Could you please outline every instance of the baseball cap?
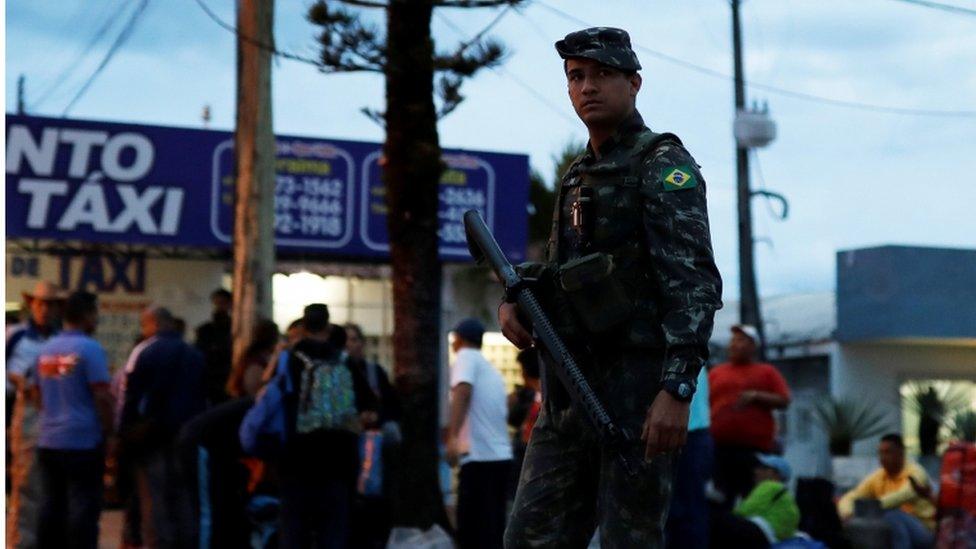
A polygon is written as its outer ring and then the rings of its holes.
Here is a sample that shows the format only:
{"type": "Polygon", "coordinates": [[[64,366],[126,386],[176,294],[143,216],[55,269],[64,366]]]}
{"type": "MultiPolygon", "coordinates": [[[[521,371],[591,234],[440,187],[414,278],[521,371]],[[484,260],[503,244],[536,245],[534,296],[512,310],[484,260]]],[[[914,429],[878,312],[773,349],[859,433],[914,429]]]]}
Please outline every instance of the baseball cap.
{"type": "Polygon", "coordinates": [[[761,465],[776,470],[783,482],[789,481],[791,476],[791,468],[786,459],[778,455],[766,454],[758,454],[756,457],[758,461],[761,465]]]}
{"type": "Polygon", "coordinates": [[[585,58],[594,60],[602,64],[624,71],[636,71],[642,68],[632,47],[628,33],[622,29],[609,27],[593,27],[568,34],[562,40],[555,42],[555,47],[561,58],[565,59],[576,58],[585,58]]]}
{"type": "Polygon", "coordinates": [[[459,322],[452,331],[460,338],[469,343],[479,346],[482,344],[482,339],[485,332],[485,327],[481,322],[473,318],[468,318],[459,322]]]}
{"type": "Polygon", "coordinates": [[[731,329],[733,331],[737,331],[747,336],[752,339],[755,344],[761,345],[762,341],[760,337],[759,333],[756,327],[752,325],[744,324],[734,325],[731,329]]]}

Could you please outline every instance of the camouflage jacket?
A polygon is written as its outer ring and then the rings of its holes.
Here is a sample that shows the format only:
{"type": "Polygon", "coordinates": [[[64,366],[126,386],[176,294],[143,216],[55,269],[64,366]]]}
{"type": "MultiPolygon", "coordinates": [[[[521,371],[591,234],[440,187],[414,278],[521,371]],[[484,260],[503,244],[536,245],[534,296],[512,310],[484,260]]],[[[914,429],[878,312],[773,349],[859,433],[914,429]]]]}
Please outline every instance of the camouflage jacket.
{"type": "Polygon", "coordinates": [[[721,307],[721,279],[713,258],[707,212],[705,183],[698,166],[675,135],[651,133],[636,110],[611,139],[601,145],[599,159],[590,146],[571,166],[560,182],[551,234],[546,250],[547,262],[565,266],[567,261],[598,252],[612,255],[616,274],[634,308],[623,327],[612,331],[613,344],[634,348],[661,349],[665,358],[663,381],[686,381],[693,389],[698,373],[708,359],[708,341],[712,332],[714,312],[721,307]],[[591,198],[588,227],[582,231],[575,222],[573,207],[583,191],[591,198]]]}

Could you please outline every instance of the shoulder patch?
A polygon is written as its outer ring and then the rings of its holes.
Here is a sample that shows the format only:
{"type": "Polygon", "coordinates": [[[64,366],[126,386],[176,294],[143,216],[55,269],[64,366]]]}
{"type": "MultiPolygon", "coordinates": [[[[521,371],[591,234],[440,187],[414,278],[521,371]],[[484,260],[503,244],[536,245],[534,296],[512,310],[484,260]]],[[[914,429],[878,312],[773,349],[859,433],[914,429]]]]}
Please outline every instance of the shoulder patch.
{"type": "Polygon", "coordinates": [[[691,167],[687,165],[671,166],[662,169],[661,176],[664,191],[674,191],[688,189],[696,187],[698,182],[691,167]]]}

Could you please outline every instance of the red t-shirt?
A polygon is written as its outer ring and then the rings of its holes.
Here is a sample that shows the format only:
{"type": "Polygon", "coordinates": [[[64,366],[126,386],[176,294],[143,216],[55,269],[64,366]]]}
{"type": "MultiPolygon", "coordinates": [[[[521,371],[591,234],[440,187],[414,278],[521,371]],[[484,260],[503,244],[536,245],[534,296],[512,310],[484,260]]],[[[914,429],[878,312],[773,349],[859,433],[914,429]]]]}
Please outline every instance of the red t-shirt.
{"type": "Polygon", "coordinates": [[[711,433],[717,444],[734,445],[753,447],[768,452],[773,446],[775,424],[771,409],[755,404],[741,405],[737,401],[744,391],[755,390],[775,393],[789,398],[790,394],[786,382],[776,368],[769,364],[761,363],[740,364],[724,363],[709,371],[709,390],[711,433]]]}

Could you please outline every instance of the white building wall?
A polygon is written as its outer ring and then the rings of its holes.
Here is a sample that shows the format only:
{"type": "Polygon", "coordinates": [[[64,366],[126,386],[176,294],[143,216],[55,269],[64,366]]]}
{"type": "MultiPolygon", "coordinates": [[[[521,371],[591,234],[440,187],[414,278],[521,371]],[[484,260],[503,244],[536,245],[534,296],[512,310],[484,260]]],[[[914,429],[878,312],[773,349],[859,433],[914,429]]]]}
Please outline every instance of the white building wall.
{"type": "MultiPolygon", "coordinates": [[[[831,393],[836,397],[868,402],[884,411],[893,431],[901,431],[901,401],[899,391],[901,384],[912,379],[957,379],[976,380],[976,346],[941,344],[929,344],[902,342],[840,344],[835,346],[831,361],[831,393]]],[[[855,455],[873,455],[876,450],[876,440],[856,442],[853,451],[855,455]]]]}

